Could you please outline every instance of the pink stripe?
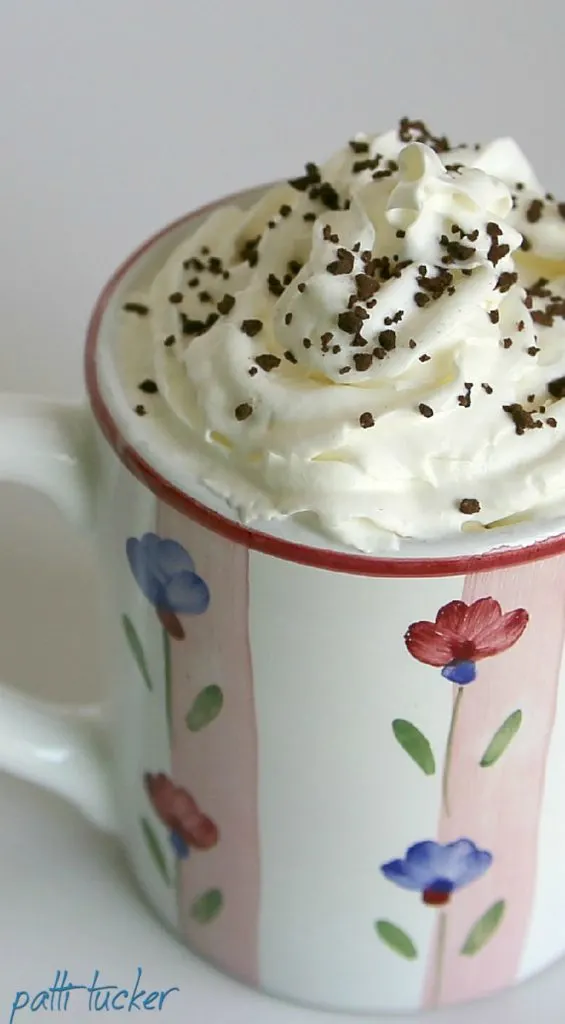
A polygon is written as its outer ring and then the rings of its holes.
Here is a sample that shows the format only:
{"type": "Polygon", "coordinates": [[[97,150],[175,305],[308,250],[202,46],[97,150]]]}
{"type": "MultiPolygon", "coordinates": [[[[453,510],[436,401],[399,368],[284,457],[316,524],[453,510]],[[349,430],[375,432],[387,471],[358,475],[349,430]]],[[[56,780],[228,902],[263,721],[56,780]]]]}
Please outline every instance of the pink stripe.
{"type": "Polygon", "coordinates": [[[158,534],[177,540],[191,553],[198,574],[206,581],[211,594],[210,605],[203,615],[181,616],[186,635],[184,641],[172,640],[173,718],[172,779],[193,795],[200,809],[217,824],[220,836],[217,846],[205,851],[191,849],[188,860],[181,862],[179,889],[179,913],[182,932],[191,948],[250,985],[258,984],[259,852],[257,813],[257,747],[251,659],[248,635],[248,550],[208,531],[166,505],[160,504],[158,534]],[[185,718],[198,692],[212,684],[221,687],[225,701],[218,718],[197,732],[188,730],[185,718]],[[218,916],[207,923],[198,923],[191,914],[191,905],[202,893],[212,889],[221,889],[224,904],[218,916]]]}
{"type": "Polygon", "coordinates": [[[468,603],[490,595],[500,602],[504,613],[523,606],[531,616],[526,631],[514,647],[500,655],[479,662],[476,681],[465,688],[456,727],[449,780],[450,815],[443,811],[439,826],[439,840],[444,843],[465,836],[493,854],[493,864],[482,878],[455,894],[446,912],[446,933],[440,989],[433,994],[436,971],[437,928],[428,971],[425,1006],[440,1005],[481,996],[514,982],[529,925],[536,874],[536,854],[546,761],[555,712],[565,621],[565,558],[561,556],[533,564],[467,577],[462,598],[468,603]],[[491,905],[500,900],[507,901],[502,923],[488,943],[472,957],[459,952],[472,926],[491,905]],[[495,764],[481,769],[479,762],[492,736],[514,710],[522,710],[522,724],[513,741],[495,764]]]}

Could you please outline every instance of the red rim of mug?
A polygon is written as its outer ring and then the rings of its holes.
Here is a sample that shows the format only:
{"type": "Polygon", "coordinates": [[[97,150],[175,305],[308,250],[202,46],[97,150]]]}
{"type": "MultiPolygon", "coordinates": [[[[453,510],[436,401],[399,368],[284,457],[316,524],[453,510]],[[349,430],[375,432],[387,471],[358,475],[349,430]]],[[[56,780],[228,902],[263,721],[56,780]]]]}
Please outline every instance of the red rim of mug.
{"type": "Polygon", "coordinates": [[[208,529],[250,549],[285,560],[335,572],[376,577],[439,577],[489,571],[519,565],[553,556],[565,551],[565,533],[521,547],[502,548],[481,554],[462,556],[419,558],[395,558],[374,556],[310,546],[279,538],[233,521],[207,507],[176,487],[152,467],[122,435],[100,391],[97,369],[97,345],[101,323],[111,297],[128,271],[155,243],[177,227],[196,217],[210,212],[218,206],[238,198],[237,193],[204,206],[176,220],[152,236],[134,251],[113,274],[98,298],[88,326],[85,353],[85,374],[87,391],[94,416],[104,436],[125,466],[160,499],[208,529]]]}

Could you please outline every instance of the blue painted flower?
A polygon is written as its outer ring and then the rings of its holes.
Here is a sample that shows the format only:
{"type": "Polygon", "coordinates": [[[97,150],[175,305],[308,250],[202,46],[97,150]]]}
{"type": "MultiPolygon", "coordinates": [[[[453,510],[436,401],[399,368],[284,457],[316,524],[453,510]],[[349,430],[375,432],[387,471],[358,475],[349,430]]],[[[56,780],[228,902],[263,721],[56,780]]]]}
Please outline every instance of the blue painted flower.
{"type": "Polygon", "coordinates": [[[177,614],[202,614],[208,608],[210,596],[207,584],[195,571],[193,559],[182,545],[174,540],[161,538],[153,533],[146,533],[139,539],[131,536],[126,543],[126,552],[131,570],[142,592],[155,608],[161,622],[169,634],[177,639],[184,639],[185,632],[177,614]]]}
{"type": "Polygon", "coordinates": [[[381,866],[381,870],[386,878],[403,888],[420,892],[424,903],[433,906],[442,906],[448,902],[452,893],[482,876],[492,864],[492,854],[485,850],[481,850],[469,839],[461,838],[445,845],[431,840],[416,843],[408,849],[404,858],[391,861],[381,866]]]}

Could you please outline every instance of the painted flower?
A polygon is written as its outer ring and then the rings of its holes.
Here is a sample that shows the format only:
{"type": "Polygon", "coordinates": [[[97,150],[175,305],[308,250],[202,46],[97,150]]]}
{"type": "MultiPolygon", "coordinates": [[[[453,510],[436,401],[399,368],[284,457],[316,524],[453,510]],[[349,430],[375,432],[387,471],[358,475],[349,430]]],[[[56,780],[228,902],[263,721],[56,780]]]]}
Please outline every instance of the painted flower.
{"type": "Polygon", "coordinates": [[[145,787],[154,809],[160,819],[170,830],[170,840],[178,857],[184,859],[188,857],[190,846],[200,850],[208,850],[217,844],[219,836],[218,828],[212,820],[201,812],[193,797],[183,788],[175,785],[163,772],[158,774],[146,774],[144,778],[145,787]]]}
{"type": "Polygon", "coordinates": [[[491,853],[485,850],[481,850],[469,839],[461,838],[453,842],[444,844],[429,840],[414,844],[407,851],[404,858],[390,861],[381,866],[381,871],[388,880],[403,888],[421,893],[423,902],[431,906],[442,906],[449,902],[452,893],[476,880],[484,874],[492,863],[493,858],[491,853]]]}
{"type": "Polygon", "coordinates": [[[126,543],[126,552],[131,570],[140,589],[156,610],[159,618],[166,631],[175,639],[184,639],[185,632],[177,614],[202,614],[208,608],[210,597],[208,586],[196,572],[193,560],[184,547],[176,541],[162,538],[153,533],[146,533],[139,539],[131,536],[126,543]]]}
{"type": "Polygon", "coordinates": [[[499,602],[487,596],[470,604],[457,600],[448,603],[439,610],[435,622],[422,621],[411,624],[404,637],[407,648],[414,658],[426,664],[442,668],[442,676],[459,685],[465,685],[476,679],[476,661],[502,653],[513,646],[521,636],[527,625],[529,617],[527,611],[521,607],[503,615],[499,602]]]}

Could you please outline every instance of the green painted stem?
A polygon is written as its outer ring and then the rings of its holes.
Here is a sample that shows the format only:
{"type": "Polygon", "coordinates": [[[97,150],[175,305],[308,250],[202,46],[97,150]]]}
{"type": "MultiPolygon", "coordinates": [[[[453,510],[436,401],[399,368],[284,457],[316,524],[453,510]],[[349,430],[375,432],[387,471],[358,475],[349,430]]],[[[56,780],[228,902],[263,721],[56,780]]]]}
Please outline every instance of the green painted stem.
{"type": "Polygon", "coordinates": [[[441,911],[439,915],[435,957],[434,974],[431,998],[431,1007],[435,1008],[440,1005],[441,991],[443,979],[443,967],[446,944],[447,922],[447,915],[446,911],[441,911]]]}
{"type": "Polygon", "coordinates": [[[442,781],[442,795],[444,811],[447,816],[450,815],[449,792],[449,776],[452,758],[454,737],[462,698],[464,691],[464,686],[459,686],[453,705],[450,726],[446,744],[442,781]]]}
{"type": "Polygon", "coordinates": [[[172,737],[172,680],[171,657],[171,646],[170,637],[167,631],[163,628],[163,643],[164,665],[165,689],[165,695],[166,711],[169,734],[172,737]]]}

